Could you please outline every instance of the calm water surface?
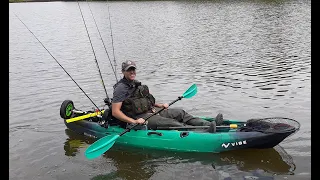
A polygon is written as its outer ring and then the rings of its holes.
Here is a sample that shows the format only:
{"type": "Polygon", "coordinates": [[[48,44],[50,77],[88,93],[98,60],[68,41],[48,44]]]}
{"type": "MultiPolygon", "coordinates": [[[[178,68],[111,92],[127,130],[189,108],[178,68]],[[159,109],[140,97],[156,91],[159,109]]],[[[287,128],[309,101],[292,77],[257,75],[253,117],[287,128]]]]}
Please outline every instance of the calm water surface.
{"type": "Polygon", "coordinates": [[[67,99],[72,99],[77,109],[89,110],[95,107],[91,102],[20,21],[15,14],[21,19],[96,104],[101,106],[106,95],[102,85],[91,46],[77,2],[49,2],[9,4],[9,139],[9,171],[10,179],[131,179],[311,179],[311,173],[311,28],[311,0],[284,1],[172,1],[104,2],[79,2],[109,96],[112,97],[112,86],[116,81],[109,59],[117,64],[116,69],[117,80],[121,78],[120,67],[121,62],[128,59],[135,60],[138,66],[137,78],[148,85],[159,102],[170,102],[178,97],[193,83],[198,84],[198,93],[195,97],[178,102],[172,106],[183,108],[194,115],[213,116],[220,112],[228,119],[246,120],[252,118],[279,116],[297,119],[301,124],[301,130],[281,143],[275,148],[264,150],[248,150],[215,154],[197,154],[149,151],[114,147],[101,157],[91,161],[84,158],[84,151],[94,140],[90,138],[78,135],[67,129],[59,115],[60,104],[67,99]],[[107,50],[107,54],[100,38],[99,31],[107,50]],[[108,13],[108,8],[110,12],[111,28],[108,13]]]}

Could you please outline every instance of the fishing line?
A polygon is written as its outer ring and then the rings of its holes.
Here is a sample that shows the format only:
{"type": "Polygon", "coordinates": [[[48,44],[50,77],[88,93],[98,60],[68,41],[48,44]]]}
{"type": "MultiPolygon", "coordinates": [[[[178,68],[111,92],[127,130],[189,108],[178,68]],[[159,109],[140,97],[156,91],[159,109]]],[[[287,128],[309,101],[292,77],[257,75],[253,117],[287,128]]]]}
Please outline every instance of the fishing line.
{"type": "Polygon", "coordinates": [[[114,48],[113,39],[113,35],[112,30],[111,21],[109,9],[109,4],[108,0],[107,1],[108,13],[109,21],[111,38],[112,47],[114,60],[115,72],[116,70],[116,68],[117,64],[115,58],[114,48]]]}
{"type": "Polygon", "coordinates": [[[115,76],[117,83],[118,81],[115,69],[114,69],[110,58],[107,50],[103,40],[101,36],[101,34],[98,27],[93,14],[91,10],[90,6],[87,0],[86,1],[87,3],[89,8],[95,24],[101,40],[103,44],[105,51],[109,60],[110,64],[115,76]]]}
{"type": "Polygon", "coordinates": [[[66,73],[72,80],[80,89],[87,97],[100,112],[101,112],[101,111],[98,107],[92,100],[84,91],[78,84],[65,69],[56,59],[49,51],[41,42],[34,34],[20,18],[14,13],[14,14],[22,23],[29,31],[36,39],[44,48],[51,56],[59,65],[66,73]]]}
{"type": "Polygon", "coordinates": [[[95,53],[90,37],[88,32],[87,28],[82,12],[78,1],[77,1],[80,12],[84,23],[85,27],[89,40],[89,41],[91,45],[92,50],[94,55],[96,64],[98,69],[102,84],[105,91],[108,102],[109,102],[109,99],[105,85],[103,80],[99,66],[95,53]]]}

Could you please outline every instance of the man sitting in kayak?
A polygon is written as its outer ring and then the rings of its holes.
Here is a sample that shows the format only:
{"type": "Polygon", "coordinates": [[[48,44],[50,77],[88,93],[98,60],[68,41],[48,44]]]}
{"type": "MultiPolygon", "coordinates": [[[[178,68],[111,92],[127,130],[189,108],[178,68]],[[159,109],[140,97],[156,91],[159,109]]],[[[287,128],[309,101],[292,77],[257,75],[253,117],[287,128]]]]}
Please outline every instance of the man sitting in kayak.
{"type": "Polygon", "coordinates": [[[166,108],[162,111],[160,113],[149,118],[147,124],[148,128],[153,129],[157,129],[157,127],[181,127],[189,125],[196,126],[210,126],[208,132],[216,132],[216,125],[222,124],[223,118],[222,114],[219,113],[215,119],[215,121],[210,122],[197,117],[194,117],[186,112],[182,109],[168,108],[168,104],[164,103],[156,103],[153,95],[149,93],[149,89],[146,85],[142,85],[139,81],[135,80],[136,74],[136,64],[132,61],[127,61],[122,63],[122,72],[124,76],[118,83],[114,85],[114,89],[112,103],[112,116],[119,120],[119,124],[125,127],[129,124],[144,124],[146,119],[142,119],[151,113],[156,112],[156,108],[166,108]]]}

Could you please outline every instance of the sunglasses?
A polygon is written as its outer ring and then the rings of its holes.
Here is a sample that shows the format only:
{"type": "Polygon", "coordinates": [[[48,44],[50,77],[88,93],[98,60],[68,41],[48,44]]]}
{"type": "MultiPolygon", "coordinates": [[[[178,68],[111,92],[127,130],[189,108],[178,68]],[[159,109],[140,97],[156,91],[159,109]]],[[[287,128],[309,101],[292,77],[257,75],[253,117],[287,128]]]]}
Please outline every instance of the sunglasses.
{"type": "Polygon", "coordinates": [[[126,70],[126,72],[135,71],[137,69],[133,67],[130,67],[130,68],[126,70]]]}

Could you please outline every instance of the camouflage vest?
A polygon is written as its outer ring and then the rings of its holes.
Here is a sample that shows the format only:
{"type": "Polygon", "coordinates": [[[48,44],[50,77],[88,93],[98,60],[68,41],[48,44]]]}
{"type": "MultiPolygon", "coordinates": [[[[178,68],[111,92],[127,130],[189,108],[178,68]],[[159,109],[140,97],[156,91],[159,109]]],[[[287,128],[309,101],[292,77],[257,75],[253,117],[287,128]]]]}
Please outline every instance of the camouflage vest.
{"type": "Polygon", "coordinates": [[[137,83],[135,89],[130,97],[124,101],[123,102],[120,110],[128,116],[134,118],[138,115],[146,113],[150,111],[153,107],[155,103],[155,99],[152,94],[150,94],[148,86],[144,85],[141,85],[141,83],[137,83]]]}

